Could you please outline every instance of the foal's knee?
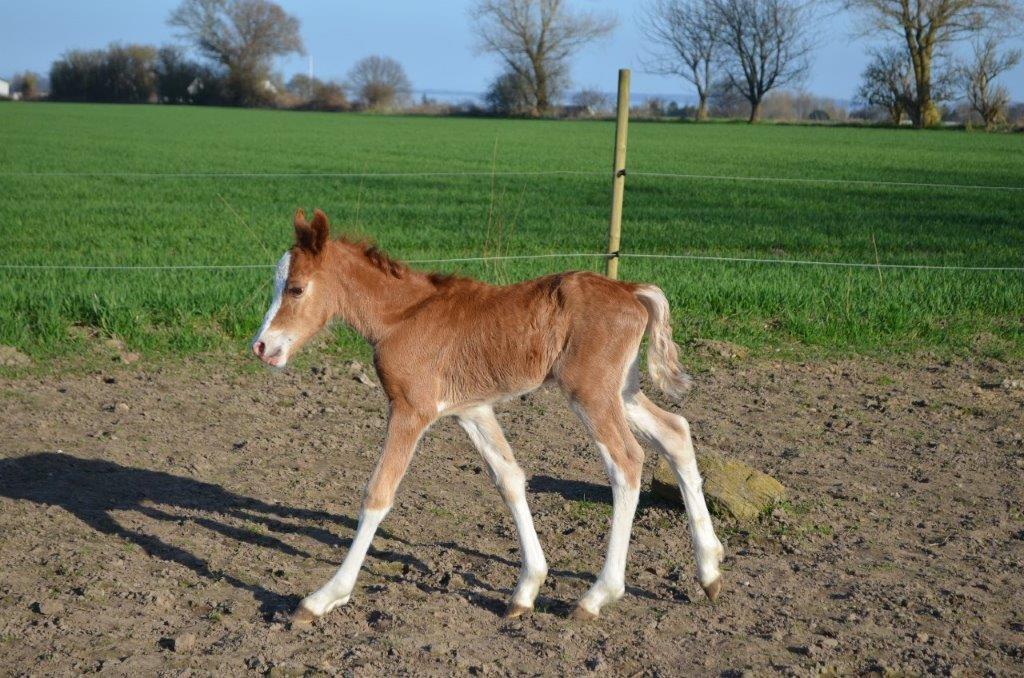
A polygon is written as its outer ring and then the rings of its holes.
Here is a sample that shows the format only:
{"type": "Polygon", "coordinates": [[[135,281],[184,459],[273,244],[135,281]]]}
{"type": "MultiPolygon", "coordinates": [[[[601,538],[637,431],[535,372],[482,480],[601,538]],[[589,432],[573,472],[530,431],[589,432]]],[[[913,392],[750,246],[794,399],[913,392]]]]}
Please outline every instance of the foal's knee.
{"type": "Polygon", "coordinates": [[[609,476],[613,487],[620,486],[634,491],[640,487],[644,458],[643,449],[633,441],[612,452],[603,450],[605,454],[605,460],[608,467],[609,476]]]}
{"type": "Polygon", "coordinates": [[[678,414],[662,410],[657,413],[657,418],[660,429],[665,433],[680,440],[682,442],[689,442],[691,435],[690,426],[686,418],[678,414]]]}
{"type": "Polygon", "coordinates": [[[395,493],[394,489],[374,488],[369,488],[366,493],[362,506],[363,511],[384,511],[389,510],[393,506],[395,493]]]}
{"type": "Polygon", "coordinates": [[[499,492],[506,503],[512,504],[525,498],[526,476],[516,462],[504,462],[497,468],[492,469],[493,480],[499,492]]]}
{"type": "Polygon", "coordinates": [[[644,455],[642,449],[639,445],[634,445],[627,448],[626,458],[624,461],[622,471],[628,486],[633,489],[639,488],[643,469],[644,455]]]}

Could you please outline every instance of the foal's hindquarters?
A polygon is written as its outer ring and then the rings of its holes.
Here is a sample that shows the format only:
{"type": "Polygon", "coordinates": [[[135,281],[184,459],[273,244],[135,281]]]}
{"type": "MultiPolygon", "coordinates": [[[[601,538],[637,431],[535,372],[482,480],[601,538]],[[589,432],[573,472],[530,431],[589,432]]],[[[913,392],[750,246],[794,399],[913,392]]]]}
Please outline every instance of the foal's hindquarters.
{"type": "MultiPolygon", "coordinates": [[[[573,616],[579,619],[595,619],[603,605],[621,598],[625,590],[625,571],[630,534],[639,497],[644,454],[634,435],[634,431],[665,457],[677,477],[687,510],[697,563],[698,578],[707,595],[714,601],[721,588],[720,564],[725,552],[714,531],[705,502],[688,424],[684,418],[659,408],[641,392],[637,353],[646,328],[653,335],[654,313],[650,319],[641,309],[640,314],[620,313],[614,318],[612,331],[600,333],[582,332],[567,346],[567,353],[555,376],[568,396],[572,407],[593,439],[604,462],[612,490],[613,512],[605,564],[596,581],[579,602],[573,616]]],[[[663,357],[651,355],[652,361],[663,357]]]]}
{"type": "MultiPolygon", "coordinates": [[[[565,328],[564,339],[546,374],[559,385],[594,441],[607,470],[613,497],[613,511],[605,565],[594,583],[578,603],[573,615],[577,619],[595,619],[604,605],[617,600],[625,593],[625,571],[630,535],[639,496],[644,454],[633,432],[665,458],[674,471],[685,502],[697,565],[697,578],[712,601],[721,589],[720,565],[725,551],[715,534],[705,502],[687,420],[658,407],[640,391],[638,353],[645,331],[651,338],[652,376],[658,368],[653,361],[666,359],[664,355],[652,355],[659,350],[657,332],[667,332],[667,318],[658,318],[659,309],[631,291],[613,316],[601,317],[602,331],[587,326],[594,315],[580,312],[565,328]],[[664,328],[653,327],[657,321],[666,323],[664,328]]],[[[349,600],[358,573],[376,529],[393,504],[395,492],[423,432],[439,416],[454,415],[481,454],[490,475],[517,525],[523,566],[506,615],[517,616],[531,610],[548,570],[526,498],[526,477],[517,463],[491,406],[508,392],[455,403],[436,397],[428,409],[414,390],[397,394],[389,393],[391,409],[384,452],[369,481],[356,533],[344,562],[329,582],[301,602],[292,620],[298,624],[307,623],[349,600]]],[[[648,288],[657,303],[666,303],[659,289],[648,288]]]]}

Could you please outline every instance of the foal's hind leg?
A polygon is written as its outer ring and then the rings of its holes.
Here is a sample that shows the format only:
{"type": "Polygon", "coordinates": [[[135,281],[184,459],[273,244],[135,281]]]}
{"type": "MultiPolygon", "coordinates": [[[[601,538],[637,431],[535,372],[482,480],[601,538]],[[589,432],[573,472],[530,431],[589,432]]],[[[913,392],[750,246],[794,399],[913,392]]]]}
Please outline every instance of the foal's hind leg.
{"type": "Polygon", "coordinates": [[[719,566],[724,556],[724,548],[714,532],[702,489],[702,481],[697,465],[688,423],[683,417],[660,409],[637,389],[627,389],[624,396],[626,414],[632,427],[643,438],[652,444],[667,461],[675,474],[684,499],[697,565],[698,578],[708,597],[713,601],[719,594],[721,587],[721,577],[719,566]]]}
{"type": "Polygon", "coordinates": [[[613,496],[613,514],[605,564],[596,581],[579,602],[573,616],[578,619],[592,619],[597,617],[602,606],[620,599],[625,591],[625,572],[630,535],[639,497],[643,458],[643,451],[630,431],[625,418],[619,393],[613,391],[604,396],[582,400],[574,398],[571,405],[591,433],[604,461],[610,482],[613,496]]]}
{"type": "Polygon", "coordinates": [[[525,497],[525,476],[516,462],[491,406],[478,406],[458,414],[458,420],[478,449],[487,465],[492,479],[513,516],[519,534],[522,562],[519,580],[506,616],[517,617],[532,609],[540,587],[546,577],[547,567],[544,555],[534,527],[531,513],[525,497]]]}

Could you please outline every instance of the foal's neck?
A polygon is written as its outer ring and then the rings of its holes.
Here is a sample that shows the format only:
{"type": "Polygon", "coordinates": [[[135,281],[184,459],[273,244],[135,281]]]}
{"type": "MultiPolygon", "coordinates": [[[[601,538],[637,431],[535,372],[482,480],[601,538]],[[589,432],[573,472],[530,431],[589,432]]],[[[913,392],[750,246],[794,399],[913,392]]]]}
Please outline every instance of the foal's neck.
{"type": "Polygon", "coordinates": [[[396,275],[377,266],[365,256],[361,247],[350,243],[340,242],[334,243],[333,262],[334,280],[337,290],[335,315],[355,330],[374,347],[387,336],[394,327],[401,323],[403,312],[434,293],[436,289],[426,275],[404,267],[400,268],[400,275],[396,275]]]}

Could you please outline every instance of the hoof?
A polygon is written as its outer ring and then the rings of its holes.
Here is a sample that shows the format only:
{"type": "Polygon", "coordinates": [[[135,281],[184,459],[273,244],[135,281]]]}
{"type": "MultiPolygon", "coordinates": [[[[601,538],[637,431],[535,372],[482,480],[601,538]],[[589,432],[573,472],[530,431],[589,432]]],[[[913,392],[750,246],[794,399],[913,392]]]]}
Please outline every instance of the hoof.
{"type": "Polygon", "coordinates": [[[503,616],[507,619],[517,618],[533,610],[534,608],[514,603],[512,603],[506,610],[503,616]]]}
{"type": "Polygon", "coordinates": [[[300,604],[292,614],[290,620],[290,627],[293,629],[305,628],[310,626],[318,617],[310,610],[301,604],[300,604]]]}
{"type": "Polygon", "coordinates": [[[571,614],[571,618],[574,620],[584,622],[590,622],[598,619],[599,615],[596,613],[590,611],[581,606],[577,606],[571,614]]]}
{"type": "Polygon", "coordinates": [[[707,585],[703,586],[703,588],[709,600],[713,603],[716,601],[721,591],[722,585],[722,578],[720,574],[717,578],[707,585]]]}

